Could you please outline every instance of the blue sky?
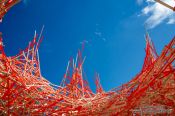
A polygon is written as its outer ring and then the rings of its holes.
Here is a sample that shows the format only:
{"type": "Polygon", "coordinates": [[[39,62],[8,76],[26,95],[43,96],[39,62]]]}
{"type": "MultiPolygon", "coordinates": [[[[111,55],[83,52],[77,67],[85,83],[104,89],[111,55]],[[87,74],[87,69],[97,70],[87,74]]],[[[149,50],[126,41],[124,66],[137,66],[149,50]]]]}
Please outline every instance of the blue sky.
{"type": "Polygon", "coordinates": [[[173,20],[175,15],[171,12],[159,12],[159,9],[154,2],[138,0],[116,1],[118,0],[66,0],[27,0],[29,1],[22,2],[12,8],[4,18],[3,23],[0,24],[0,30],[3,34],[5,50],[8,56],[14,55],[18,53],[20,49],[24,49],[32,38],[35,30],[39,33],[43,25],[45,25],[44,34],[43,32],[44,39],[39,49],[41,66],[42,75],[50,81],[56,84],[59,84],[65,72],[67,63],[70,57],[75,57],[78,48],[81,48],[81,42],[86,41],[84,56],[86,56],[84,67],[88,80],[92,89],[95,90],[94,76],[95,72],[99,72],[102,85],[106,91],[125,83],[132,79],[141,69],[145,54],[144,50],[145,46],[145,25],[154,43],[159,54],[163,48],[173,37],[175,28],[173,20]],[[158,15],[158,20],[154,17],[158,15]],[[166,15],[161,15],[166,13],[166,15]]]}

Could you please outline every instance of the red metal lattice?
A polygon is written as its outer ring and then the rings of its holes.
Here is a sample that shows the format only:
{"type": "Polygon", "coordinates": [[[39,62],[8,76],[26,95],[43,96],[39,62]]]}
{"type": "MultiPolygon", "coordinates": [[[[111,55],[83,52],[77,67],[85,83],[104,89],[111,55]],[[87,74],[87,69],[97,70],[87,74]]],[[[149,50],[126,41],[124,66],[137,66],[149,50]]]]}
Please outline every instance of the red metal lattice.
{"type": "Polygon", "coordinates": [[[133,113],[138,114],[142,113],[148,114],[154,109],[159,107],[159,111],[162,110],[163,114],[175,114],[175,61],[174,63],[175,56],[175,37],[164,49],[159,57],[156,52],[153,44],[147,34],[146,38],[146,55],[143,67],[140,73],[134,78],[129,82],[119,87],[112,89],[111,91],[105,92],[100,83],[99,76],[100,75],[96,74],[96,83],[97,89],[96,94],[92,92],[86,80],[83,79],[83,66],[84,60],[81,56],[81,52],[78,52],[77,58],[74,61],[73,59],[69,61],[65,75],[59,87],[51,83],[42,76],[40,72],[39,57],[38,52],[38,48],[40,41],[40,37],[37,43],[37,36],[35,33],[34,39],[30,42],[28,47],[15,56],[7,57],[3,50],[2,38],[0,44],[1,51],[0,58],[0,114],[3,115],[11,114],[12,115],[106,115],[132,115],[133,113]]]}
{"type": "MultiPolygon", "coordinates": [[[[157,54],[155,48],[148,35],[146,35],[146,54],[141,72],[129,82],[107,92],[105,91],[100,83],[100,79],[98,74],[96,74],[96,93],[92,92],[87,81],[83,79],[84,75],[83,68],[84,59],[79,51],[75,60],[71,59],[68,63],[67,69],[60,86],[51,83],[43,77],[40,71],[40,64],[38,50],[39,45],[43,37],[35,35],[33,40],[29,44],[27,48],[15,56],[7,57],[3,49],[2,37],[0,35],[0,115],[4,116],[8,115],[17,116],[29,115],[34,116],[46,115],[50,116],[54,115],[55,116],[60,115],[64,116],[71,115],[117,115],[121,116],[132,115],[148,115],[152,114],[163,115],[175,115],[175,38],[167,45],[165,47],[160,55],[157,54]]],[[[2,0],[0,3],[0,8],[6,10],[0,10],[0,18],[2,18],[7,9],[11,7],[17,0],[2,0]]]]}

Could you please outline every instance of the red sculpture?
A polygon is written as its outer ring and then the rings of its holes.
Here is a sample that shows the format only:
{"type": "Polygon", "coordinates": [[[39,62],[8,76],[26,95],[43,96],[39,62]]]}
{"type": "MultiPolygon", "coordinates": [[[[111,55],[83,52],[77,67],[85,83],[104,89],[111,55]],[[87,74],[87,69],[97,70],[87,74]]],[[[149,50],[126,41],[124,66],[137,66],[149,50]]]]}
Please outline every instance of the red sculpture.
{"type": "MultiPolygon", "coordinates": [[[[120,116],[137,115],[171,115],[175,114],[175,38],[167,45],[165,46],[160,55],[157,54],[155,48],[148,35],[146,35],[146,54],[141,72],[134,77],[131,81],[107,92],[103,90],[98,74],[96,74],[96,87],[97,85],[96,93],[92,92],[86,80],[84,80],[83,65],[85,60],[82,56],[80,51],[79,51],[75,60],[71,59],[68,63],[67,69],[60,86],[51,83],[43,77],[40,71],[40,63],[38,49],[43,36],[35,34],[33,40],[29,44],[27,48],[15,56],[7,57],[3,48],[2,37],[0,33],[0,115],[3,116],[9,115],[10,116],[22,116],[26,115],[37,116],[43,115],[54,116],[81,115],[79,116],[92,115],[116,115],[120,116]]],[[[0,18],[4,17],[4,13],[18,0],[3,0],[0,3],[0,13],[0,18]]]]}

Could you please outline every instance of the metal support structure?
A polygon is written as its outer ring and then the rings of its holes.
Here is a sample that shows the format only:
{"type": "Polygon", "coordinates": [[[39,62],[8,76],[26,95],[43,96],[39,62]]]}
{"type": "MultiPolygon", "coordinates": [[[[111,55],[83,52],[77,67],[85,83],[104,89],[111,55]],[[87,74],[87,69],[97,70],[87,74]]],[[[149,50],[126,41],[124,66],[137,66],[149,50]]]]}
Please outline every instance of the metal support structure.
{"type": "MultiPolygon", "coordinates": [[[[75,60],[71,59],[68,63],[66,71],[60,86],[53,84],[43,77],[41,73],[38,48],[42,39],[42,30],[40,36],[34,35],[33,39],[25,49],[15,56],[7,57],[4,51],[1,33],[0,34],[0,116],[30,116],[41,116],[45,115],[50,116],[78,115],[82,116],[89,115],[91,116],[96,115],[115,115],[119,116],[138,115],[175,115],[175,43],[175,38],[173,38],[169,44],[165,46],[160,55],[158,55],[154,46],[147,33],[146,36],[146,46],[145,50],[146,54],[142,69],[136,76],[127,83],[124,84],[109,91],[105,91],[100,83],[100,78],[98,73],[95,75],[96,79],[96,93],[92,92],[88,83],[84,78],[85,76],[83,66],[85,60],[82,56],[80,49],[75,60]]],[[[16,0],[1,0],[0,4],[0,8],[2,8],[2,3],[7,3],[7,6],[11,6],[16,0]]],[[[0,12],[0,19],[3,15],[0,12]]]]}
{"type": "Polygon", "coordinates": [[[15,56],[7,57],[3,51],[3,46],[2,46],[0,57],[0,113],[3,115],[44,115],[42,114],[49,115],[103,115],[132,115],[133,112],[136,115],[140,113],[140,112],[144,115],[148,115],[151,111],[147,111],[156,108],[163,107],[163,109],[160,109],[155,113],[160,114],[158,111],[162,110],[163,114],[175,114],[175,107],[174,109],[175,102],[175,38],[167,45],[165,47],[160,55],[157,55],[155,48],[153,44],[148,35],[146,37],[146,48],[145,50],[146,54],[142,70],[138,75],[129,82],[119,87],[113,89],[107,92],[103,90],[103,88],[100,82],[99,74],[96,74],[96,85],[97,89],[96,93],[92,92],[86,80],[84,80],[83,65],[84,61],[81,55],[81,51],[78,52],[76,64],[71,59],[68,63],[64,78],[60,86],[55,85],[51,83],[43,77],[40,71],[40,67],[38,53],[38,46],[41,41],[37,41],[37,36],[35,33],[34,39],[30,42],[28,47],[24,50],[15,56]],[[138,111],[139,108],[141,111],[138,111]]]}

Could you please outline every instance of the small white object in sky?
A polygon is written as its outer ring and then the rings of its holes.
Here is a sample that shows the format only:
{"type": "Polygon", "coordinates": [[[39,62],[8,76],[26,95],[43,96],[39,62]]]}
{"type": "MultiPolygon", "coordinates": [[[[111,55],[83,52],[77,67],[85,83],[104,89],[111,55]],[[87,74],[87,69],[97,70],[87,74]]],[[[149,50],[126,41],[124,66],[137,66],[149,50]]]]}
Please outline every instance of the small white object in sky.
{"type": "Polygon", "coordinates": [[[100,37],[102,36],[102,33],[100,32],[95,32],[95,36],[96,35],[100,37]]]}
{"type": "Polygon", "coordinates": [[[79,43],[81,44],[88,44],[90,42],[86,40],[84,40],[79,43]]]}

